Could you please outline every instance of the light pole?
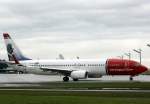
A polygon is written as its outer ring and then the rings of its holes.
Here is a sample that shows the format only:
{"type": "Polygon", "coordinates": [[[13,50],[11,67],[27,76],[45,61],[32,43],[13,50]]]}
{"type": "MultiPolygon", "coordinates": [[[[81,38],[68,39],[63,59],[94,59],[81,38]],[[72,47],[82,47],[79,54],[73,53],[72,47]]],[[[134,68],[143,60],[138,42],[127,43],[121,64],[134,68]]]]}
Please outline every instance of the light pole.
{"type": "MultiPolygon", "coordinates": [[[[123,53],[127,56],[128,56],[129,59],[128,64],[129,66],[130,64],[130,62],[129,62],[131,58],[131,53],[130,52],[128,53],[123,53]]],[[[131,75],[129,79],[130,79],[131,82],[133,79],[133,77],[131,75]]]]}
{"type": "Polygon", "coordinates": [[[121,56],[117,56],[118,58],[123,59],[124,57],[122,54],[121,56]]]}
{"type": "Polygon", "coordinates": [[[126,57],[127,55],[130,61],[131,58],[131,53],[129,52],[130,53],[125,53],[126,57]]]}
{"type": "Polygon", "coordinates": [[[133,51],[137,52],[139,55],[140,61],[140,65],[142,61],[142,55],[141,57],[142,50],[140,49],[135,50],[137,49],[133,49],[133,51]]]}

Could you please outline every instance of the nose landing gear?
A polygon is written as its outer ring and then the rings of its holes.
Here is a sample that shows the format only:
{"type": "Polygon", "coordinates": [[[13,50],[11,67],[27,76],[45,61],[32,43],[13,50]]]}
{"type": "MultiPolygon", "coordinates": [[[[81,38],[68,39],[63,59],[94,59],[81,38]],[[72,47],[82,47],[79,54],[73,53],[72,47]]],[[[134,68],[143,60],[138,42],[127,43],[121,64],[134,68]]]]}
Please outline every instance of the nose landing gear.
{"type": "Polygon", "coordinates": [[[133,81],[133,76],[130,76],[129,80],[132,81],[133,81]]]}

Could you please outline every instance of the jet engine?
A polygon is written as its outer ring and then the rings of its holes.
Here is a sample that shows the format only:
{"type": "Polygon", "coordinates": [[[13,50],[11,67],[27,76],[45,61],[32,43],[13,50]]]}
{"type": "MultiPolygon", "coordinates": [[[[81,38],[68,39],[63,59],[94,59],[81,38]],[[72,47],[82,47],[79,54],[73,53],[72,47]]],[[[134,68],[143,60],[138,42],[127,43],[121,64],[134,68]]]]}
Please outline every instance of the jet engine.
{"type": "Polygon", "coordinates": [[[71,77],[73,79],[83,79],[87,78],[88,74],[87,71],[83,70],[79,70],[71,72],[70,78],[71,77]]]}

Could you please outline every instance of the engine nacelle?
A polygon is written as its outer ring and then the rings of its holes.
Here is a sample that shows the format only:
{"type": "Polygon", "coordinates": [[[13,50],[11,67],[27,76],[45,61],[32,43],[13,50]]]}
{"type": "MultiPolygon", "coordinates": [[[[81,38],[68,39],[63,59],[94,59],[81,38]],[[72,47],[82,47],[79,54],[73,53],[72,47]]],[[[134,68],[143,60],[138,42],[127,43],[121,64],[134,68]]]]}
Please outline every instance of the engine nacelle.
{"type": "Polygon", "coordinates": [[[101,78],[103,76],[99,74],[92,75],[88,74],[88,78],[101,78]]]}
{"type": "Polygon", "coordinates": [[[88,74],[87,71],[83,70],[79,70],[71,72],[70,78],[71,77],[73,79],[83,79],[87,78],[88,74]]]}

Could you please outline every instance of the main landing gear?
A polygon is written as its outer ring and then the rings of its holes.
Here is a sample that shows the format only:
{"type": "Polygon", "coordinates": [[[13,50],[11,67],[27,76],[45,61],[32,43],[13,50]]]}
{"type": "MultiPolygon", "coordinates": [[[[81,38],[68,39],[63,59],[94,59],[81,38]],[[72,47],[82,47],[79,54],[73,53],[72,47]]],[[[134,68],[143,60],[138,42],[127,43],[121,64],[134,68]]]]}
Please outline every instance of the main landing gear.
{"type": "Polygon", "coordinates": [[[66,82],[70,81],[69,80],[69,78],[70,77],[67,76],[63,77],[63,81],[66,82]]]}
{"type": "Polygon", "coordinates": [[[21,71],[16,72],[19,74],[23,74],[25,72],[21,71]]]}
{"type": "MultiPolygon", "coordinates": [[[[66,82],[70,81],[69,80],[69,78],[70,77],[67,76],[63,77],[63,81],[66,82]]],[[[74,79],[72,80],[74,81],[78,81],[78,79],[76,78],[74,79]]]]}
{"type": "Polygon", "coordinates": [[[73,81],[78,81],[78,79],[73,79],[73,81]]]}

